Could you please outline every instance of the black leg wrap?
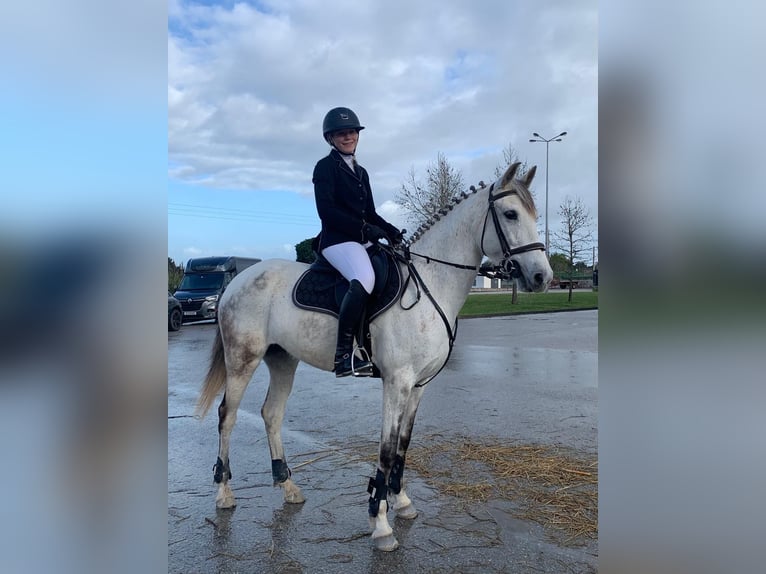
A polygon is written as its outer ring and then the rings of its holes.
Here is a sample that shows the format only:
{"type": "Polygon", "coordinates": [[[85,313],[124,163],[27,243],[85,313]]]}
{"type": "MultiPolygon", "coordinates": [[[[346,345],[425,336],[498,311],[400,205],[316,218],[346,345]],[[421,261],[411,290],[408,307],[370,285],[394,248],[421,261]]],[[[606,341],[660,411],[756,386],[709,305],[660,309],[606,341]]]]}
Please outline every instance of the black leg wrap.
{"type": "Polygon", "coordinates": [[[367,491],[371,495],[369,499],[369,508],[368,512],[371,517],[376,517],[378,514],[381,500],[386,500],[387,490],[384,473],[378,469],[375,478],[370,477],[367,491]]]}
{"type": "Polygon", "coordinates": [[[389,481],[389,489],[395,494],[399,494],[402,487],[402,480],[404,468],[404,459],[401,455],[396,455],[390,474],[389,481]]]}
{"type": "Polygon", "coordinates": [[[230,466],[227,464],[225,465],[219,456],[215,465],[214,466],[214,479],[215,483],[221,483],[223,479],[225,473],[227,476],[227,480],[230,480],[232,478],[232,474],[230,470],[230,466]]]}
{"type": "Polygon", "coordinates": [[[272,459],[272,472],[274,483],[274,487],[284,482],[291,476],[291,472],[286,462],[280,459],[272,459]]]}

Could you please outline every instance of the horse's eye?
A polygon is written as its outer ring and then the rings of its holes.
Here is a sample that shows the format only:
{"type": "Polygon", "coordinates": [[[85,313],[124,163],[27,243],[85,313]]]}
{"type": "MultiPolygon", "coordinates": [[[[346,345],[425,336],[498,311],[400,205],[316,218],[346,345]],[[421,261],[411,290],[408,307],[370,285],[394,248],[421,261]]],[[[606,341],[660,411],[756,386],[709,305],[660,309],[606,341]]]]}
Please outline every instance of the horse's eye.
{"type": "Polygon", "coordinates": [[[504,215],[507,219],[512,220],[518,220],[518,214],[516,210],[511,210],[504,211],[504,215]]]}

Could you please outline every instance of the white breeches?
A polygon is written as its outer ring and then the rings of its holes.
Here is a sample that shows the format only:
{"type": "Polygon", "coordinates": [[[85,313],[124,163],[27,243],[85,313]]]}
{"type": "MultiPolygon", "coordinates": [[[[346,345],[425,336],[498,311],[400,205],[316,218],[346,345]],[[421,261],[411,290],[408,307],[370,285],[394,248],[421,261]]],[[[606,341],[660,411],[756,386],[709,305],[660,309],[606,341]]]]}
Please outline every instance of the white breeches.
{"type": "Polygon", "coordinates": [[[364,245],[356,242],[346,242],[333,245],[322,250],[322,254],[332,266],[340,272],[349,282],[354,279],[358,280],[368,294],[372,293],[375,281],[374,271],[368,254],[364,245]]]}

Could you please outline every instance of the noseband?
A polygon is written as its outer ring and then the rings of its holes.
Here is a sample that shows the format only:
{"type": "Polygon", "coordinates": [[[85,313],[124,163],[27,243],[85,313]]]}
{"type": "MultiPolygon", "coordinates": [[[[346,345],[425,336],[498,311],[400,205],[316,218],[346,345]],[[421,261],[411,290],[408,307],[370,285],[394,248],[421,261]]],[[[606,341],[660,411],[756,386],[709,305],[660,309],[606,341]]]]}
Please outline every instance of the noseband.
{"type": "Polygon", "coordinates": [[[538,242],[531,243],[515,248],[511,248],[500,224],[494,202],[499,199],[508,195],[515,193],[514,191],[505,191],[497,195],[493,195],[494,183],[490,187],[488,195],[488,207],[482,232],[481,245],[481,250],[483,255],[488,256],[484,248],[484,236],[486,232],[488,216],[491,214],[494,226],[503,254],[503,259],[496,268],[499,273],[505,274],[511,278],[517,278],[521,276],[521,269],[517,262],[513,261],[511,257],[520,253],[536,250],[545,250],[545,244],[538,242]]]}

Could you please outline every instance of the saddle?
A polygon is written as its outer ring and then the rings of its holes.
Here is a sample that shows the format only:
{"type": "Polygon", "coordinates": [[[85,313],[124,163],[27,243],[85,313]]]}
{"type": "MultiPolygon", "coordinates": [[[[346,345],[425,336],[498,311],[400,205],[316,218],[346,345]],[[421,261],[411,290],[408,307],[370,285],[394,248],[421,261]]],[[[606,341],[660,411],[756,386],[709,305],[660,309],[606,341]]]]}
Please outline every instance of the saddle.
{"type": "MultiPolygon", "coordinates": [[[[298,308],[329,314],[337,318],[339,315],[340,305],[349,287],[349,282],[319,253],[315,251],[316,260],[298,279],[292,291],[292,301],[298,308]]],[[[367,249],[375,274],[375,284],[366,306],[357,336],[357,341],[362,344],[369,358],[371,355],[371,341],[369,329],[370,322],[386,311],[400,298],[403,284],[401,271],[392,254],[375,243],[367,249]]],[[[373,368],[373,376],[380,376],[377,367],[373,368]]]]}

